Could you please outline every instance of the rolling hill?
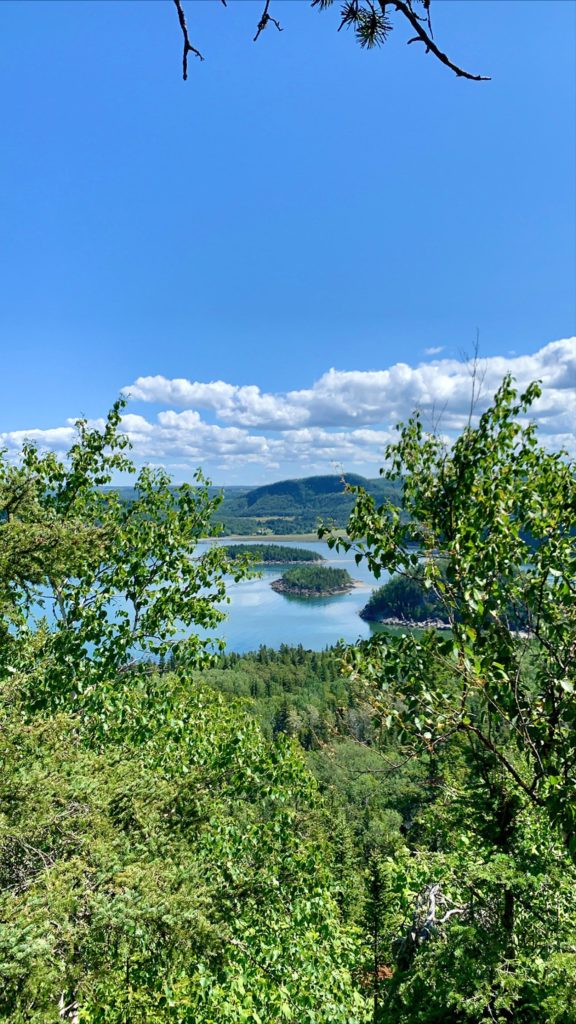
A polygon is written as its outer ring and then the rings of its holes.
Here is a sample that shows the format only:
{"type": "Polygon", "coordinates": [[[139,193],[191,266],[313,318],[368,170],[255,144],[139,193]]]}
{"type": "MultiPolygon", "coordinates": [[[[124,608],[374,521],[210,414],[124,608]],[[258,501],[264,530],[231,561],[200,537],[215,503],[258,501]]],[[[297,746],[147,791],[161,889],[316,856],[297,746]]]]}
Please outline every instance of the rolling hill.
{"type": "MultiPolygon", "coordinates": [[[[223,500],[214,521],[221,524],[224,535],[256,536],[315,533],[320,521],[329,522],[340,528],[345,526],[354,503],[354,495],[346,492],[344,483],[364,487],[379,503],[387,497],[396,502],[399,498],[399,487],[379,478],[369,479],[352,473],[344,477],[334,474],[284,480],[256,487],[238,486],[209,487],[212,494],[222,494],[223,500]]],[[[119,487],[118,491],[123,501],[130,502],[135,494],[133,487],[119,487]]]]}

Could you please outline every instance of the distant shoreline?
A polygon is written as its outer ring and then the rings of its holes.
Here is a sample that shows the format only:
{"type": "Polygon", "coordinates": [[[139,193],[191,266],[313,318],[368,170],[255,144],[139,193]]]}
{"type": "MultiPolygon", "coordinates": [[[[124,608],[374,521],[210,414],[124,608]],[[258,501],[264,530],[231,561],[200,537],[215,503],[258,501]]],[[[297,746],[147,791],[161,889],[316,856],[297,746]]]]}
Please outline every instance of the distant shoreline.
{"type": "Polygon", "coordinates": [[[381,617],[364,615],[362,609],[358,614],[364,621],[380,625],[412,629],[434,629],[446,631],[451,629],[451,625],[439,619],[430,619],[419,621],[394,617],[381,617]]]}
{"type": "Polygon", "coordinates": [[[314,542],[322,542],[316,533],[301,534],[255,535],[244,535],[232,534],[228,535],[202,538],[208,542],[223,544],[249,542],[268,544],[280,543],[288,541],[309,543],[314,542]]]}
{"type": "Polygon", "coordinates": [[[260,566],[320,566],[324,559],[313,560],[309,559],[291,560],[277,560],[273,561],[269,560],[262,560],[254,559],[254,564],[260,566]]]}

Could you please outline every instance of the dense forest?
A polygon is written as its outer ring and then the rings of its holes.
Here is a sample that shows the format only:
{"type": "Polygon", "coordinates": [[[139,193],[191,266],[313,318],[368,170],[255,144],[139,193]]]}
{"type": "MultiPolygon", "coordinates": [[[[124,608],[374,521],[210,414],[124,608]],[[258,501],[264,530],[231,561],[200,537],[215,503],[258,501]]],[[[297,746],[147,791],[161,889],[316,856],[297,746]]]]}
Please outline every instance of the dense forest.
{"type": "Polygon", "coordinates": [[[280,579],[273,581],[271,585],[274,589],[286,594],[302,597],[312,597],[345,592],[353,586],[354,582],[346,570],[322,566],[314,567],[306,566],[291,569],[285,572],[280,579]]]}
{"type": "Polygon", "coordinates": [[[574,925],[570,918],[576,891],[576,873],[540,811],[531,812],[526,802],[515,798],[489,753],[461,741],[414,758],[399,731],[383,729],[368,692],[342,676],[339,651],[319,653],[284,647],[277,651],[263,648],[251,655],[228,655],[202,679],[221,693],[244,698],[267,738],[288,735],[304,750],[306,763],[317,781],[337,850],[342,906],[363,935],[363,988],[378,1004],[377,1021],[478,1021],[486,1019],[487,1006],[502,1020],[567,1022],[576,1020],[574,925]]]}
{"type": "MultiPolygon", "coordinates": [[[[352,552],[375,573],[401,574],[441,600],[450,629],[385,629],[363,643],[318,653],[287,647],[238,656],[206,637],[222,619],[228,579],[243,580],[251,566],[218,544],[195,556],[199,539],[210,535],[221,501],[200,476],[175,489],[163,469],[141,469],[129,500],[110,485],[115,472],[135,472],[117,402],[102,428],[78,420],[76,440],[65,459],[26,444],[19,462],[0,459],[0,1017],[12,1024],[56,1022],[234,1024],[422,1024],[498,1022],[572,1024],[576,1019],[576,804],[575,795],[576,481],[569,457],[543,449],[527,414],[539,391],[536,384],[520,397],[507,377],[489,409],[449,449],[413,417],[387,452],[384,499],[353,483],[346,534],[326,532],[329,545],[352,552]],[[522,616],[523,630],[514,629],[510,610],[522,616]]],[[[303,566],[289,572],[320,573],[323,567],[303,566]]]]}
{"type": "Polygon", "coordinates": [[[424,568],[420,568],[405,575],[395,575],[381,587],[373,591],[367,603],[360,613],[361,617],[369,621],[384,622],[391,621],[414,623],[424,623],[447,624],[449,620],[447,612],[438,596],[433,590],[424,588],[424,568]]]}
{"type": "Polygon", "coordinates": [[[323,561],[323,557],[320,553],[310,549],[295,546],[281,545],[271,543],[259,544],[254,543],[249,545],[245,544],[226,545],[225,549],[228,557],[232,559],[247,556],[258,564],[268,563],[279,564],[323,561]]]}

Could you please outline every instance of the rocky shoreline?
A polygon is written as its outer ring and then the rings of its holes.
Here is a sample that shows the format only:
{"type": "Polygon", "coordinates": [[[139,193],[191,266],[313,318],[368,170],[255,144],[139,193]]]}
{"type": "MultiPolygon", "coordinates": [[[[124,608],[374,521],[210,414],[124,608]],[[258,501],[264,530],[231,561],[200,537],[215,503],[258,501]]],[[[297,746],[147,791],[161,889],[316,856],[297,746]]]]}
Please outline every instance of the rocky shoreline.
{"type": "Polygon", "coordinates": [[[262,560],[254,559],[254,565],[271,566],[319,566],[325,559],[320,558],[318,559],[284,560],[262,560]]]}
{"type": "Polygon", "coordinates": [[[360,611],[358,615],[366,621],[381,625],[413,629],[434,629],[446,631],[451,629],[450,624],[438,619],[428,619],[419,621],[397,617],[389,617],[369,616],[360,611]]]}
{"type": "Polygon", "coordinates": [[[340,587],[335,587],[328,590],[319,591],[310,589],[297,588],[289,584],[281,578],[271,582],[271,588],[277,592],[293,596],[307,598],[316,598],[334,596],[346,593],[360,585],[357,581],[345,584],[340,587]]]}

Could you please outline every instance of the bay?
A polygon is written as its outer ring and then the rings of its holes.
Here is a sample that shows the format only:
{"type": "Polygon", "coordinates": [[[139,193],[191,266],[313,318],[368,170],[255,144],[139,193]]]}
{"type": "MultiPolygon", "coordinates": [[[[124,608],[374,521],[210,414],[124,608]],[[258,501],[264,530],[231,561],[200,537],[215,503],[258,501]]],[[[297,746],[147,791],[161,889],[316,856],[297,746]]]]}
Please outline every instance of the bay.
{"type": "MultiPolygon", "coordinates": [[[[319,651],[342,640],[349,643],[368,638],[378,627],[364,622],[358,614],[367,602],[373,589],[386,581],[388,575],[384,573],[377,581],[363,562],[357,567],[352,553],[334,553],[324,541],[307,542],[282,540],[282,547],[304,547],[322,554],[324,566],[346,569],[354,580],[362,584],[345,594],[306,599],[278,593],[271,588],[270,583],[294,565],[258,565],[259,578],[228,584],[230,603],[221,605],[228,618],[210,635],[217,635],[225,641],[227,650],[242,653],[257,649],[261,645],[277,648],[282,644],[295,645],[301,644],[304,648],[319,651]]],[[[210,546],[207,541],[198,546],[198,553],[210,546]]],[[[216,542],[224,545],[232,543],[229,539],[216,542]]],[[[259,540],[251,542],[260,545],[267,542],[259,540]]]]}
{"type": "MultiPolygon", "coordinates": [[[[217,637],[224,640],[228,652],[244,653],[258,649],[262,645],[278,649],[283,644],[319,651],[340,642],[353,643],[381,630],[380,625],[366,622],[358,616],[374,589],[390,578],[385,572],[378,581],[363,562],[357,567],[352,553],[335,553],[322,541],[304,542],[281,540],[282,547],[303,547],[318,552],[324,560],[318,563],[305,563],[345,569],[359,585],[347,593],[313,598],[299,598],[274,591],[271,586],[272,582],[297,563],[257,565],[259,577],[236,583],[230,577],[227,581],[228,601],[218,605],[227,617],[216,629],[208,630],[193,626],[193,631],[204,637],[217,637]]],[[[31,623],[37,623],[44,615],[50,625],[56,618],[53,601],[49,599],[31,609],[31,623]]],[[[233,542],[229,539],[200,542],[196,548],[196,556],[216,544],[225,545],[235,543],[264,545],[266,540],[233,542]]],[[[125,602],[117,600],[110,604],[109,614],[113,619],[114,607],[125,607],[125,602]]],[[[140,653],[135,648],[134,655],[137,659],[140,653]]],[[[272,537],[269,543],[279,543],[272,537]]]]}

